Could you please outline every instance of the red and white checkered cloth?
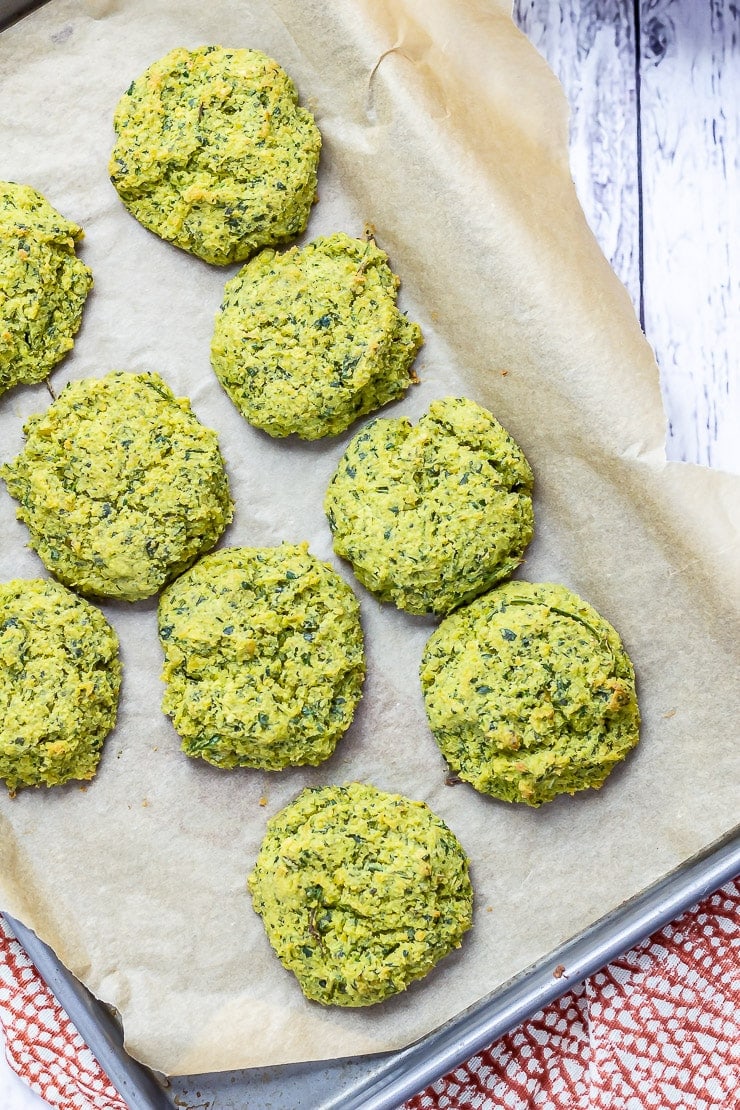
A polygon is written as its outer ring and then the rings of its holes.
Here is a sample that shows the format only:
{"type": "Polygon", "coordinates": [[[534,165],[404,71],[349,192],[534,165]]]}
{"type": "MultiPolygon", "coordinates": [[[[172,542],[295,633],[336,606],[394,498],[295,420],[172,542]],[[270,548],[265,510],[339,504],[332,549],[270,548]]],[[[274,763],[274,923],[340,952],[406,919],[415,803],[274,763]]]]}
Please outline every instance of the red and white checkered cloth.
{"type": "MultiPolygon", "coordinates": [[[[737,1110],[740,1106],[740,880],[730,883],[584,983],[575,986],[527,1022],[407,1102],[404,1110],[681,1110],[737,1110]]],[[[66,1015],[44,985],[19,944],[7,934],[0,917],[0,1021],[5,1029],[9,1062],[28,1084],[58,1110],[127,1110],[66,1015]]]]}

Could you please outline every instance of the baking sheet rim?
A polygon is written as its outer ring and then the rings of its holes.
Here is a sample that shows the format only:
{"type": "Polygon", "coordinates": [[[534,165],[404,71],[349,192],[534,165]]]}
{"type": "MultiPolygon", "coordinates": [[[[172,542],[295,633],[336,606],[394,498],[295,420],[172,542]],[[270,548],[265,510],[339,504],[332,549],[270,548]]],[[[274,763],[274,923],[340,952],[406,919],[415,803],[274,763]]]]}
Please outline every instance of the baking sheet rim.
{"type": "MultiPolygon", "coordinates": [[[[366,1074],[352,1085],[332,1095],[314,1110],[390,1110],[511,1030],[552,1001],[675,918],[707,894],[740,874],[740,824],[731,832],[593,924],[425,1037],[391,1054],[371,1054],[360,1059],[367,1064],[366,1074]]],[[[166,1077],[158,1078],[126,1053],[111,1012],[68,971],[49,947],[17,920],[4,916],[10,930],[14,933],[98,1060],[132,1110],[159,1110],[172,1105],[166,1094],[166,1077]]],[[[342,1060],[310,1061],[302,1066],[319,1069],[342,1060]]],[[[201,1094],[207,1085],[207,1073],[196,1078],[201,1094]]],[[[265,1068],[243,1069],[247,1075],[265,1072],[265,1068]]]]}

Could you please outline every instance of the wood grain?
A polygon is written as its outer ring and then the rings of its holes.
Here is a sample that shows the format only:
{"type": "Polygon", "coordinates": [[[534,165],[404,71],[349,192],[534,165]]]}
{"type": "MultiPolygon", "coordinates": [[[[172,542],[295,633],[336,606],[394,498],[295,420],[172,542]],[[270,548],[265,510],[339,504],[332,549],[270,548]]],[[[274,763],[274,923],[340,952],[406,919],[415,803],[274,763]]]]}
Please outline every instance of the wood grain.
{"type": "Polygon", "coordinates": [[[639,315],[641,296],[639,253],[639,200],[636,53],[634,6],[631,0],[595,0],[585,3],[574,0],[515,0],[513,11],[515,21],[549,63],[564,87],[571,109],[570,143],[571,165],[576,190],[588,222],[608,260],[628,290],[639,315]]]}
{"type": "Polygon", "coordinates": [[[728,0],[544,0],[514,0],[513,16],[559,77],[572,107],[571,162],[576,188],[586,216],[607,258],[629,291],[659,364],[666,413],[668,457],[740,472],[740,362],[738,284],[740,273],[739,137],[740,99],[740,7],[728,0]]]}
{"type": "Polygon", "coordinates": [[[640,82],[644,259],[644,324],[660,365],[667,417],[669,456],[740,472],[740,309],[738,284],[740,265],[740,8],[727,0],[649,0],[641,5],[641,78],[640,82]]]}

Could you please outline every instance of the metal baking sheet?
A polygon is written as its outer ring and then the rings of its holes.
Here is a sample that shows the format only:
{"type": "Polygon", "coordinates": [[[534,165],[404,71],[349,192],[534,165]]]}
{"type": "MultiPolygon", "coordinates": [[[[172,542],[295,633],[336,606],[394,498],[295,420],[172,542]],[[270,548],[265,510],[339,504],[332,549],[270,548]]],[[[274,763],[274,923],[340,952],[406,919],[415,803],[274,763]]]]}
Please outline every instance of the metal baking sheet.
{"type": "MultiPolygon", "coordinates": [[[[44,977],[132,1110],[175,1107],[203,1110],[268,1110],[340,1110],[389,1110],[521,1022],[556,997],[667,922],[709,892],[740,872],[740,835],[735,833],[600,921],[470,1009],[414,1045],[394,1053],[320,1063],[281,1066],[197,1076],[182,1076],[168,1081],[143,1069],[124,1052],[119,1026],[110,1011],[90,995],[59,962],[54,953],[18,922],[9,922],[44,977]],[[554,975],[560,964],[565,968],[565,975],[554,975]]],[[[0,0],[0,30],[23,13],[41,5],[8,0],[0,0]]]]}
{"type": "Polygon", "coordinates": [[[126,1055],[117,1021],[60,963],[52,951],[18,921],[6,919],[131,1110],[243,1110],[247,1106],[252,1110],[391,1110],[512,1029],[573,986],[675,918],[680,913],[740,873],[740,827],[733,834],[676,870],[453,1020],[415,1044],[397,1052],[361,1058],[166,1079],[155,1076],[126,1055]]]}
{"type": "Polygon", "coordinates": [[[36,8],[41,7],[46,0],[34,3],[27,0],[0,0],[0,32],[14,21],[36,8]]]}

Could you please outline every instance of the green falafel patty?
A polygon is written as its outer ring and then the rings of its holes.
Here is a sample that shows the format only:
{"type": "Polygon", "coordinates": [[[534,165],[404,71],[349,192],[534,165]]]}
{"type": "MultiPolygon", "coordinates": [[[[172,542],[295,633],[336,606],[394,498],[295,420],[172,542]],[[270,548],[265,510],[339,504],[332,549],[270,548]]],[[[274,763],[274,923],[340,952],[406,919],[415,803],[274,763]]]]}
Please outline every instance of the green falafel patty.
{"type": "Polygon", "coordinates": [[[326,492],[325,505],[336,553],[349,560],[359,581],[380,598],[412,613],[445,614],[514,572],[533,533],[532,472],[520,448],[489,412],[470,399],[451,397],[435,401],[415,426],[407,419],[375,419],[354,436],[340,462],[326,492]]]}
{"type": "Polygon", "coordinates": [[[358,783],[307,789],[270,821],[248,884],[256,912],[261,916],[269,941],[283,965],[295,974],[305,995],[321,1004],[358,1007],[381,1002],[427,974],[448,953],[459,946],[472,921],[473,895],[466,856],[454,833],[423,803],[358,783]]]}
{"type": "Polygon", "coordinates": [[[399,280],[391,271],[386,254],[371,240],[360,240],[338,233],[280,253],[266,249],[249,261],[225,287],[223,303],[216,319],[211,351],[213,369],[232,401],[247,420],[276,438],[294,433],[308,441],[340,433],[359,417],[403,395],[412,381],[411,366],[422,341],[421,329],[396,308],[399,280]]]}
{"type": "Polygon", "coordinates": [[[0,779],[4,779],[11,795],[22,786],[59,785],[72,780],[91,780],[97,769],[104,741],[115,724],[121,676],[117,636],[99,609],[56,582],[44,579],[16,580],[0,584],[0,779]]]}
{"type": "Polygon", "coordinates": [[[588,604],[563,586],[510,581],[445,618],[426,644],[421,667],[421,682],[430,728],[452,771],[479,790],[502,800],[538,806],[562,794],[601,786],[611,771],[638,744],[640,720],[633,667],[614,628],[588,604]]]}
{"type": "Polygon", "coordinates": [[[20,503],[16,514],[30,528],[30,543],[50,571],[61,581],[82,593],[132,601],[149,597],[216,543],[233,514],[226,474],[215,432],[199,423],[186,398],[176,398],[158,374],[114,372],[101,378],[72,381],[45,412],[30,417],[24,427],[27,442],[15,460],[0,469],[12,496],[20,503]]]}
{"type": "Polygon", "coordinates": [[[350,724],[362,690],[365,667],[359,605],[352,590],[331,567],[310,554],[306,545],[283,544],[273,548],[225,548],[204,558],[165,591],[159,603],[159,633],[165,656],[163,678],[167,686],[162,705],[182,739],[183,751],[222,768],[245,766],[270,770],[299,765],[317,765],[329,757],[350,724]]]}
{"type": "Polygon", "coordinates": [[[84,303],[92,284],[92,272],[76,255],[75,246],[83,237],[82,229],[62,216],[32,187],[9,182],[0,182],[0,394],[18,384],[40,382],[72,348],[81,320],[84,303]]]}
{"type": "Polygon", "coordinates": [[[112,182],[125,206],[144,227],[166,240],[208,262],[221,265],[244,260],[261,247],[286,242],[304,232],[315,196],[321,137],[310,112],[299,105],[295,85],[277,62],[256,50],[204,46],[193,50],[177,47],[135,79],[117,104],[114,116],[116,142],[108,165],[112,182]]]}

